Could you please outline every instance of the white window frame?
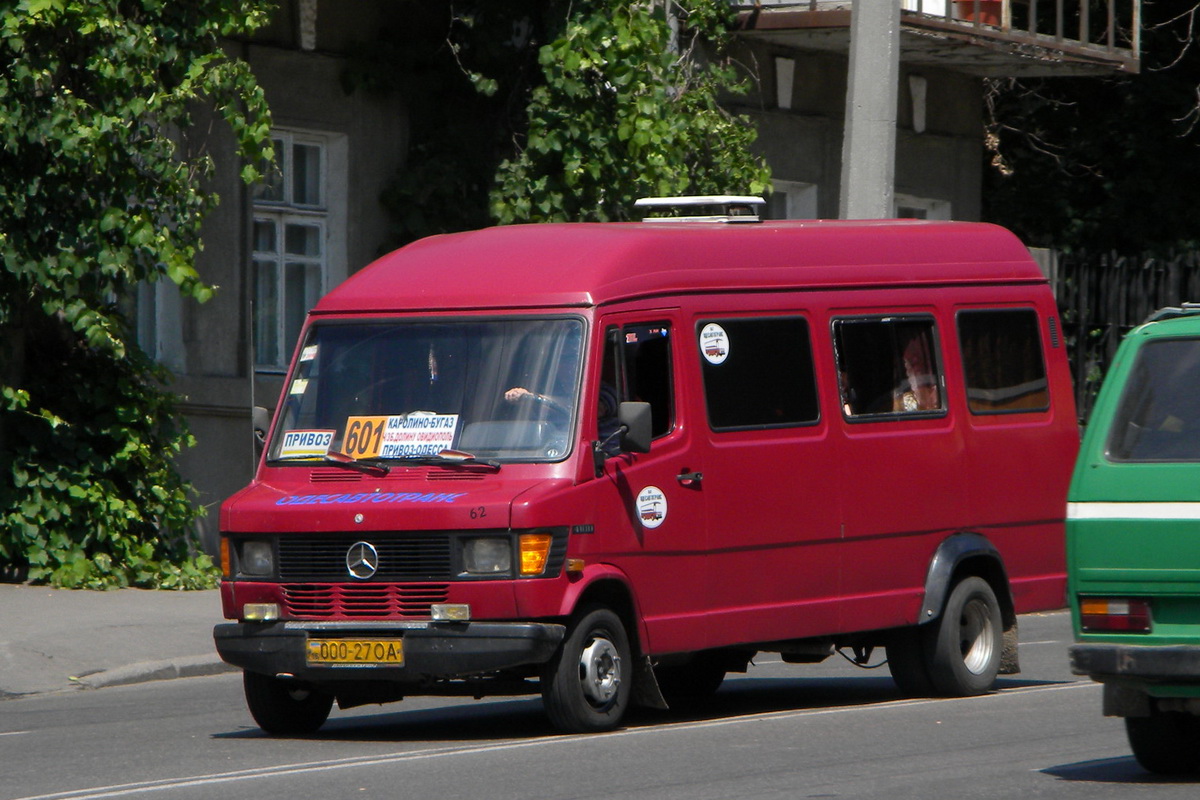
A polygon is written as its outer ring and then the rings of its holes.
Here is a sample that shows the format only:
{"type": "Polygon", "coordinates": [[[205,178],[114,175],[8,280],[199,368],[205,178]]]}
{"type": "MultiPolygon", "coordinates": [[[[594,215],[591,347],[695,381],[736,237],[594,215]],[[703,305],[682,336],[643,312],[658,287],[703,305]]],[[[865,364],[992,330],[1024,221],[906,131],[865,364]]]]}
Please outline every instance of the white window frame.
{"type": "Polygon", "coordinates": [[[250,265],[251,294],[254,299],[252,326],[255,343],[253,351],[256,372],[283,372],[296,344],[294,338],[299,329],[288,330],[289,310],[295,318],[294,303],[301,302],[304,312],[331,287],[331,265],[330,162],[332,148],[328,137],[308,132],[278,129],[272,132],[278,167],[254,192],[253,219],[255,234],[260,225],[271,225],[274,231],[274,250],[260,250],[256,236],[253,243],[250,265]],[[294,158],[296,146],[317,147],[320,162],[317,172],[317,196],[314,202],[295,199],[296,168],[294,158]],[[316,287],[299,300],[287,293],[287,272],[289,265],[315,266],[319,273],[316,287]],[[317,228],[318,253],[313,254],[287,253],[286,235],[289,225],[317,228]],[[274,264],[275,297],[271,308],[267,308],[258,296],[259,268],[269,262],[274,264]],[[272,325],[273,352],[262,353],[262,325],[272,325]],[[278,197],[263,196],[273,186],[281,189],[278,197]]]}
{"type": "Polygon", "coordinates": [[[159,280],[152,282],[141,282],[137,288],[136,320],[138,345],[156,361],[177,374],[186,372],[187,361],[182,332],[183,306],[182,294],[172,281],[159,280]]]}

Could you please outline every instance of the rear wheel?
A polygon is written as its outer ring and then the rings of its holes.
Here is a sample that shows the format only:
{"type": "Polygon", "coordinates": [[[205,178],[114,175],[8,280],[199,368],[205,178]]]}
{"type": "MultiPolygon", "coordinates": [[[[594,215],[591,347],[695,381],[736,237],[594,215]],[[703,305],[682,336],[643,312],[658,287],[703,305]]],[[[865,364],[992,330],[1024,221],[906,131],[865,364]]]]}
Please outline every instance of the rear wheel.
{"type": "Polygon", "coordinates": [[[887,645],[889,668],[896,683],[905,694],[912,696],[970,696],[982,694],[991,689],[999,671],[1003,646],[1003,625],[998,601],[990,585],[982,578],[970,576],[955,584],[939,619],[922,626],[895,631],[887,645]]]}
{"type": "Polygon", "coordinates": [[[998,601],[990,585],[981,578],[972,576],[962,580],[952,589],[941,618],[927,631],[926,654],[929,677],[936,693],[950,696],[969,696],[983,694],[991,689],[998,673],[1003,645],[1002,621],[998,601]]]}
{"type": "Polygon", "coordinates": [[[244,670],[243,675],[244,693],[249,710],[256,723],[266,732],[276,735],[305,735],[313,733],[319,729],[329,716],[333,700],[333,696],[300,684],[244,670]]]}
{"type": "Polygon", "coordinates": [[[1165,712],[1153,709],[1149,717],[1127,717],[1125,721],[1127,734],[1134,756],[1142,767],[1154,773],[1173,775],[1194,773],[1200,770],[1200,718],[1183,712],[1165,712]]]}
{"type": "Polygon", "coordinates": [[[555,656],[544,668],[541,677],[543,703],[551,722],[562,732],[578,733],[611,730],[619,725],[630,703],[632,683],[632,660],[629,642],[623,623],[615,613],[604,607],[589,607],[580,612],[555,656]]]}

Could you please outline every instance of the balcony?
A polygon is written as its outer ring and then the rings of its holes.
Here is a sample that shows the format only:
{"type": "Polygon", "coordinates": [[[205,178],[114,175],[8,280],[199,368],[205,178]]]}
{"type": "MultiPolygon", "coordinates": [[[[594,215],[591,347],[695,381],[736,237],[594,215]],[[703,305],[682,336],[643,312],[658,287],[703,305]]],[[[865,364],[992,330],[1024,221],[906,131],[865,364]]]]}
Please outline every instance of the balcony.
{"type": "MultiPolygon", "coordinates": [[[[1141,0],[898,0],[901,5],[900,59],[907,65],[938,67],[982,77],[1039,77],[1137,73],[1140,65],[1141,0]]],[[[851,3],[846,0],[760,0],[752,4],[735,0],[741,37],[797,49],[849,53],[851,3]]]]}

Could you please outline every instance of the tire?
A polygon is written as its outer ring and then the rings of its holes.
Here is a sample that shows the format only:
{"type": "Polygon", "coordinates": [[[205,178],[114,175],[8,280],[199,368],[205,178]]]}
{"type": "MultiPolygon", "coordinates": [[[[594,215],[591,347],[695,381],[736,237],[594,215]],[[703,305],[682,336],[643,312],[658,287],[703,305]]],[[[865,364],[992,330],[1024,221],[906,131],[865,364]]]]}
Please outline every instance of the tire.
{"type": "Polygon", "coordinates": [[[541,689],[544,707],[551,722],[558,730],[568,733],[581,733],[607,731],[618,727],[630,704],[633,673],[633,662],[628,638],[620,618],[608,608],[592,606],[581,611],[555,655],[544,667],[541,676],[541,689]]]}
{"type": "Polygon", "coordinates": [[[275,735],[290,736],[307,735],[316,732],[328,718],[332,706],[333,696],[304,685],[244,670],[243,675],[244,693],[249,711],[257,724],[266,732],[275,735]]]}
{"type": "Polygon", "coordinates": [[[998,673],[1003,647],[1002,621],[998,601],[990,585],[981,578],[973,576],[962,579],[953,589],[939,619],[924,630],[926,669],[934,691],[939,695],[961,697],[980,695],[991,690],[998,673]]]}
{"type": "Polygon", "coordinates": [[[924,628],[912,627],[898,630],[893,633],[886,644],[886,650],[889,670],[895,682],[903,694],[910,697],[928,697],[935,694],[933,683],[929,676],[925,653],[924,628]]]}
{"type": "Polygon", "coordinates": [[[1167,775],[1180,775],[1193,774],[1200,771],[1200,718],[1183,712],[1165,712],[1153,708],[1149,717],[1126,717],[1125,722],[1127,735],[1135,758],[1142,767],[1151,772],[1167,775]]]}
{"type": "Polygon", "coordinates": [[[663,697],[671,707],[686,707],[711,698],[722,684],[727,672],[724,663],[711,654],[699,654],[688,663],[677,666],[655,668],[655,677],[663,697]]]}

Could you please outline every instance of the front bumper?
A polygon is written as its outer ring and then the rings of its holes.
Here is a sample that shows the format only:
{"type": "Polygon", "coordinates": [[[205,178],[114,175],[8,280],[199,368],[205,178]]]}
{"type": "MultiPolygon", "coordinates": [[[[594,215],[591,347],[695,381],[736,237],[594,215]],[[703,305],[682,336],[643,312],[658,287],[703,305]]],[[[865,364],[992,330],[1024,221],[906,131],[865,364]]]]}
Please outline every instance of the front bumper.
{"type": "Polygon", "coordinates": [[[1200,646],[1180,645],[1164,646],[1106,644],[1076,644],[1069,649],[1072,671],[1079,675],[1087,675],[1098,681],[1114,680],[1182,684],[1200,684],[1200,646]]]}
{"type": "Polygon", "coordinates": [[[378,680],[418,684],[432,680],[461,678],[546,662],[551,658],[565,634],[565,626],[555,624],[487,622],[444,623],[418,622],[319,622],[287,621],[270,623],[224,623],[214,627],[214,640],[221,659],[245,670],[270,675],[287,675],[315,682],[378,680]],[[306,645],[310,637],[330,638],[399,639],[403,641],[404,665],[309,665],[306,660],[306,645]]]}

